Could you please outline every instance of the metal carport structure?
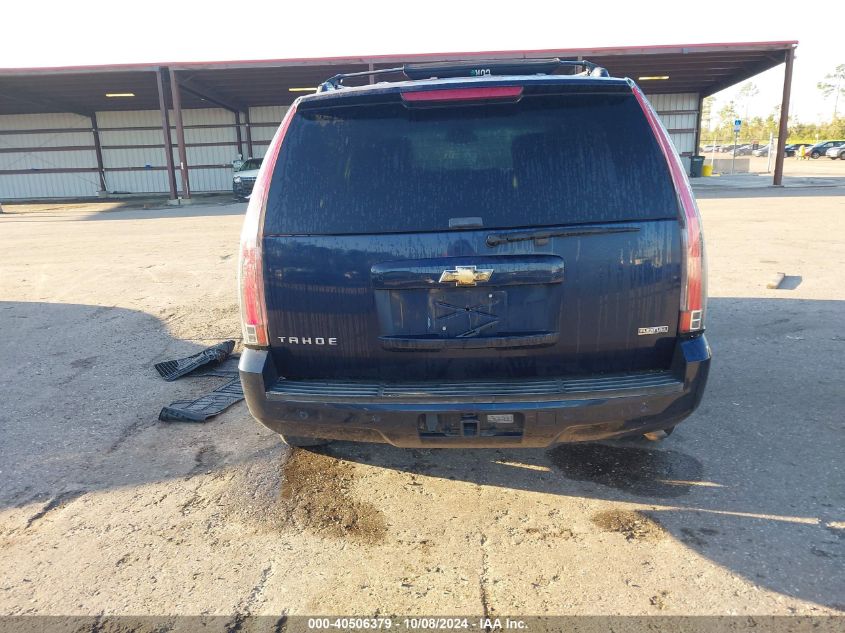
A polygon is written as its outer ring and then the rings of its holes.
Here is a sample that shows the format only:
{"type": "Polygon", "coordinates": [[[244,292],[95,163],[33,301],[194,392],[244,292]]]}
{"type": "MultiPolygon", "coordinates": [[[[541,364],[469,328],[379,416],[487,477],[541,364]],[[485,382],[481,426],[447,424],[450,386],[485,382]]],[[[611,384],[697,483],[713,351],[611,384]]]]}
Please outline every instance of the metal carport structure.
{"type": "Polygon", "coordinates": [[[682,156],[693,154],[699,145],[702,99],[782,63],[785,67],[774,184],[781,185],[792,67],[797,41],[779,41],[635,47],[439,53],[408,55],[112,65],[72,67],[0,69],[0,199],[91,196],[107,192],[167,192],[171,199],[190,198],[192,189],[200,191],[226,190],[234,155],[261,156],[285,110],[296,97],[335,73],[388,68],[412,62],[550,57],[590,60],[607,68],[613,76],[628,76],[638,81],[655,106],[682,156]]]}

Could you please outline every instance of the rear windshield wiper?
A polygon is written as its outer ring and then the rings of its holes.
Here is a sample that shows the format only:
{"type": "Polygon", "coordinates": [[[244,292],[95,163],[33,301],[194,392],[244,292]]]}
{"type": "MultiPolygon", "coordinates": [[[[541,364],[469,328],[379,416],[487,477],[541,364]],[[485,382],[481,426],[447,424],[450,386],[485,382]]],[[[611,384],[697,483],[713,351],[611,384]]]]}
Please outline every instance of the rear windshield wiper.
{"type": "Polygon", "coordinates": [[[635,232],[640,231],[639,227],[631,226],[601,226],[597,227],[575,227],[558,229],[534,230],[505,233],[490,233],[486,239],[487,246],[494,247],[506,243],[533,240],[542,242],[552,237],[567,237],[635,232]]]}

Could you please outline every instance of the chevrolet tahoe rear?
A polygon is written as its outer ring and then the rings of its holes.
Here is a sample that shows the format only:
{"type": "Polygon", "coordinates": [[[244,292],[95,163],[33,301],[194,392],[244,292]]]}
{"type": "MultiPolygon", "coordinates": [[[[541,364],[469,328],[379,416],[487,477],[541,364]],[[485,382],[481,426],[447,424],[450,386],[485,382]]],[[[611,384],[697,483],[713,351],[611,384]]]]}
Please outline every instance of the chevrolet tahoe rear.
{"type": "Polygon", "coordinates": [[[382,442],[404,447],[525,447],[669,432],[698,407],[706,382],[711,354],[704,334],[706,275],[700,217],[684,171],[667,133],[644,95],[631,80],[610,77],[587,62],[522,60],[479,67],[459,64],[404,68],[407,80],[352,87],[330,82],[315,94],[299,98],[287,112],[266,154],[250,200],[242,232],[239,279],[244,345],[239,371],[251,415],[295,445],[311,445],[334,439],[382,442]],[[584,72],[558,74],[578,65],[584,72]]]}

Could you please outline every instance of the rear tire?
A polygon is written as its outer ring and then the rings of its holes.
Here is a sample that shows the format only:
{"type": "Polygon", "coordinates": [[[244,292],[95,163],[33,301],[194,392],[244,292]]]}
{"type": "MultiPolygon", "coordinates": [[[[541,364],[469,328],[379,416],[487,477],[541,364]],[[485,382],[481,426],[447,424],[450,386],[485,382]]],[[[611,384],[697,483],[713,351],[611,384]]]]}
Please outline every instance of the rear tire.
{"type": "Polygon", "coordinates": [[[320,438],[298,436],[284,435],[280,434],[281,439],[287,444],[292,447],[299,448],[313,447],[322,446],[330,443],[331,440],[320,438]]]}
{"type": "Polygon", "coordinates": [[[665,440],[673,432],[675,427],[673,426],[665,429],[649,432],[643,434],[643,438],[655,442],[665,440]]]}

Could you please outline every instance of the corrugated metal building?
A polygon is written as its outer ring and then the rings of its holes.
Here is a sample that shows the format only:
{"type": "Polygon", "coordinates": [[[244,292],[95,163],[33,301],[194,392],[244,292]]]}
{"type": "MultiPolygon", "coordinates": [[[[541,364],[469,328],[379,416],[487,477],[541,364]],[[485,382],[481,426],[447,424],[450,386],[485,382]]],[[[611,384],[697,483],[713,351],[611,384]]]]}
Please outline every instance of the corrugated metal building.
{"type": "MultiPolygon", "coordinates": [[[[101,190],[92,124],[89,118],[75,114],[0,115],[0,200],[60,197],[96,197],[101,190]]],[[[160,113],[156,110],[96,112],[105,180],[105,191],[113,193],[169,193],[160,113]]],[[[195,193],[231,190],[232,162],[239,154],[234,116],[223,108],[184,109],[184,123],[191,188],[195,193]]],[[[249,109],[251,119],[253,155],[261,158],[287,106],[263,106],[249,109]]],[[[174,164],[179,165],[176,132],[171,128],[171,139],[174,164]]]]}
{"type": "Polygon", "coordinates": [[[693,155],[699,139],[701,100],[706,96],[786,61],[783,117],[788,115],[788,91],[796,41],[607,49],[435,54],[417,56],[228,62],[37,69],[0,69],[0,200],[98,196],[123,193],[162,193],[189,198],[191,192],[228,191],[231,187],[232,163],[237,157],[262,156],[289,103],[303,90],[336,73],[390,68],[409,62],[545,57],[587,59],[605,67],[615,76],[629,76],[639,81],[661,117],[682,157],[693,155]],[[171,146],[172,161],[167,160],[167,145],[171,146]]]}

